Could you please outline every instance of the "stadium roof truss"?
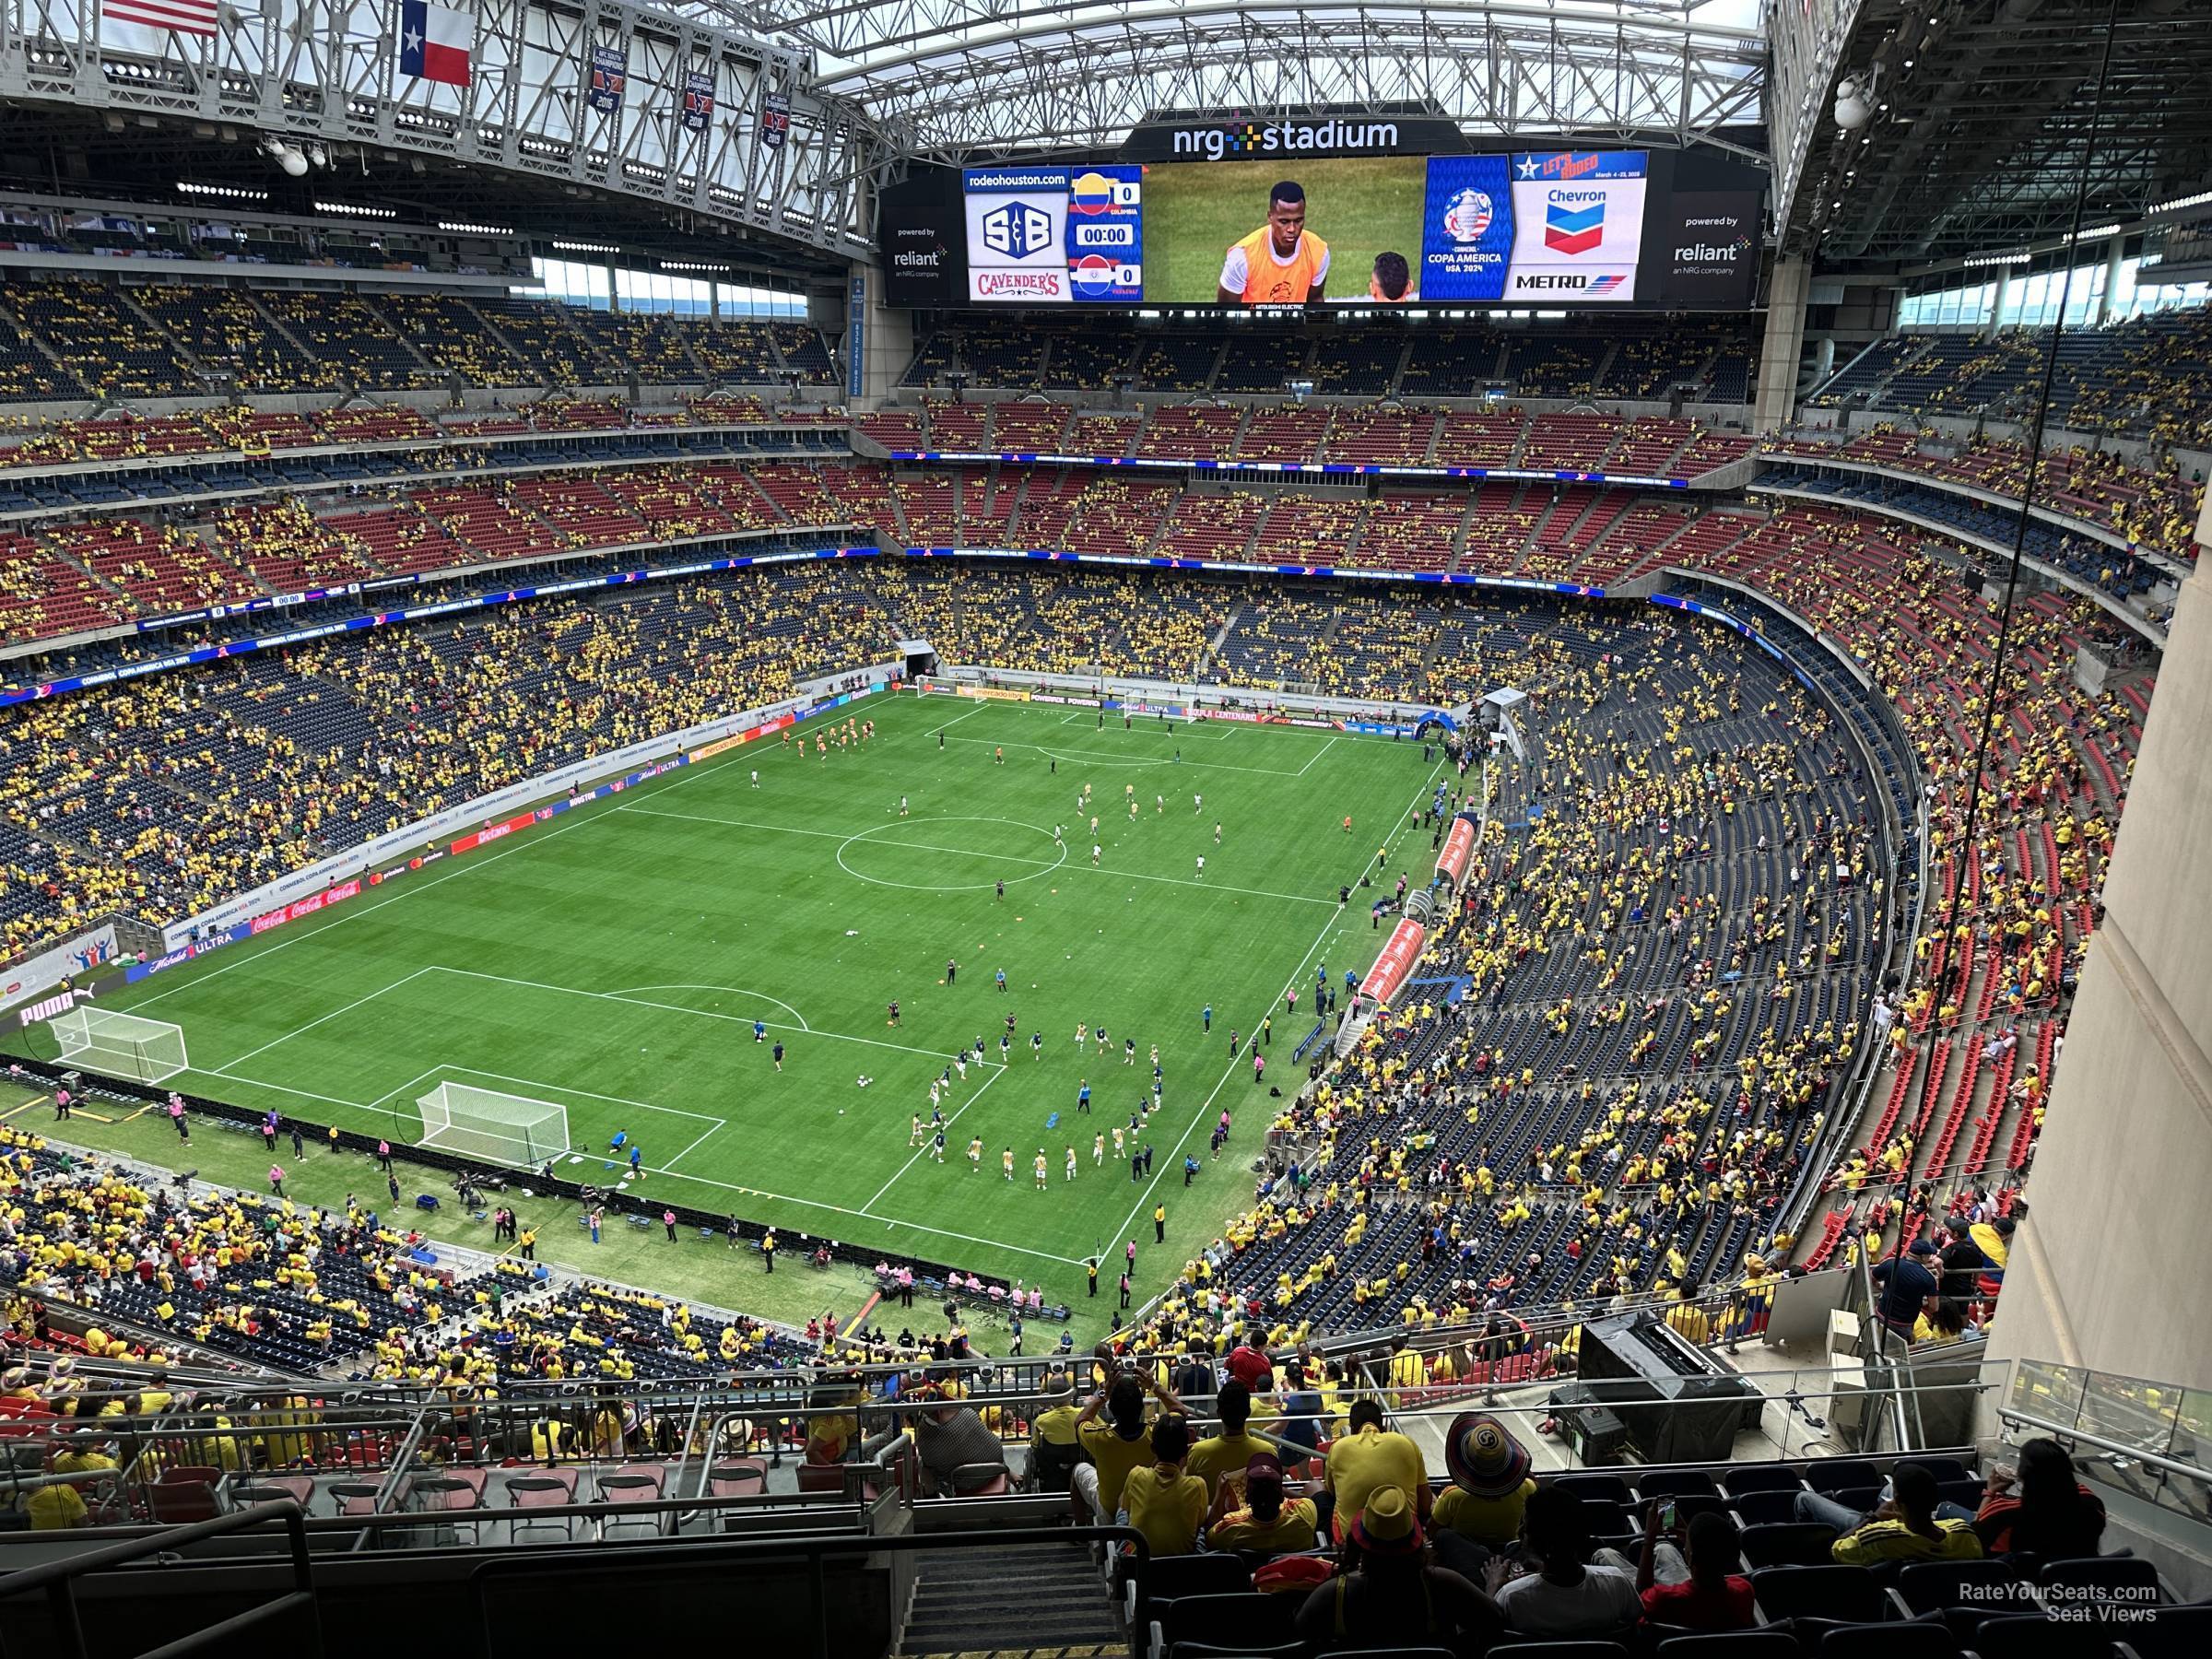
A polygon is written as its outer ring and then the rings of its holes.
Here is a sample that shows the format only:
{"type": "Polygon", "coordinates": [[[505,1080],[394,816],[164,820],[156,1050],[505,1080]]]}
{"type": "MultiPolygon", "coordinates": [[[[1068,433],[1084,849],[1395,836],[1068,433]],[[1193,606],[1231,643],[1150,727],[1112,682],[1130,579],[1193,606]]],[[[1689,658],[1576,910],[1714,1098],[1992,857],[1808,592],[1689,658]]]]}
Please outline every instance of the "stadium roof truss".
{"type": "Polygon", "coordinates": [[[2160,200],[2199,190],[2212,180],[2212,40],[2197,0],[2126,0],[2115,9],[2108,0],[1818,0],[1817,14],[1833,22],[1802,54],[1785,6],[1775,35],[1779,83],[1794,93],[1777,117],[1778,218],[1794,247],[1818,246],[1824,258],[1905,265],[2014,249],[2068,234],[2079,191],[2085,226],[2136,221],[2160,200]],[[1847,76],[1865,90],[1871,110],[1864,125],[1845,131],[1833,120],[1833,83],[1847,76]],[[2109,18],[2112,18],[2110,75],[2100,94],[2109,18]],[[1791,72],[1800,54],[1807,66],[1801,78],[1791,72]]]}
{"type": "Polygon", "coordinates": [[[102,17],[97,0],[0,0],[0,100],[102,114],[110,126],[188,120],[203,141],[239,132],[278,135],[297,144],[355,145],[612,193],[756,229],[845,258],[865,254],[871,228],[865,182],[885,153],[886,137],[854,104],[812,88],[805,49],[765,42],[723,25],[618,1],[475,0],[470,83],[461,88],[401,74],[396,62],[401,0],[225,0],[214,36],[171,32],[102,17]],[[605,112],[589,102],[595,48],[618,50],[626,71],[617,109],[605,112]],[[788,97],[790,123],[783,143],[763,141],[765,99],[788,97]],[[712,104],[685,120],[692,75],[708,76],[712,104]]]}
{"type": "Polygon", "coordinates": [[[1424,107],[1475,132],[1602,136],[1672,133],[1682,142],[1720,142],[1721,131],[1759,123],[1768,57],[1751,0],[1554,0],[1549,4],[1482,4],[1476,0],[671,0],[686,15],[721,19],[800,44],[812,53],[818,89],[855,101],[900,139],[907,154],[950,161],[1009,148],[1110,147],[1154,111],[1234,115],[1300,108],[1424,107]],[[1745,27],[1709,20],[1725,11],[1745,27]]]}

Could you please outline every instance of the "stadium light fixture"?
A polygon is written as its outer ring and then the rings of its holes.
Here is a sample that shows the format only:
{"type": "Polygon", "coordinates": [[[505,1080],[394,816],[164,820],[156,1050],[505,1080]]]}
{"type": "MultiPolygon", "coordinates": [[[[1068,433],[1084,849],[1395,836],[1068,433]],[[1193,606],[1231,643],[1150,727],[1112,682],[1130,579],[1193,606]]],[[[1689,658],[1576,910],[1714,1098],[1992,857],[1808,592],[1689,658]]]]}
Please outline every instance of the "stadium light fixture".
{"type": "Polygon", "coordinates": [[[511,236],[517,233],[509,227],[457,221],[441,220],[438,227],[441,230],[453,233],[511,236]]]}
{"type": "Polygon", "coordinates": [[[265,202],[269,200],[268,191],[240,186],[206,183],[189,181],[177,181],[175,187],[179,193],[188,195],[217,199],[265,202]]]}
{"type": "Polygon", "coordinates": [[[262,149],[288,177],[297,179],[305,176],[310,170],[310,164],[306,156],[299,147],[274,137],[264,138],[262,149]]]}
{"type": "Polygon", "coordinates": [[[1845,79],[1838,83],[1833,114],[1836,124],[1844,130],[1853,131],[1864,126],[1871,117],[1872,110],[1855,80],[1845,79]]]}
{"type": "Polygon", "coordinates": [[[556,239],[552,245],[558,250],[565,252],[609,255],[618,253],[618,248],[608,245],[556,239]]]}
{"type": "Polygon", "coordinates": [[[2212,190],[2206,190],[2155,204],[2146,211],[2151,215],[2182,211],[2212,203],[2212,190]]]}
{"type": "Polygon", "coordinates": [[[350,205],[338,202],[317,200],[312,205],[317,211],[336,216],[395,220],[399,216],[396,210],[382,207],[350,205]]]}

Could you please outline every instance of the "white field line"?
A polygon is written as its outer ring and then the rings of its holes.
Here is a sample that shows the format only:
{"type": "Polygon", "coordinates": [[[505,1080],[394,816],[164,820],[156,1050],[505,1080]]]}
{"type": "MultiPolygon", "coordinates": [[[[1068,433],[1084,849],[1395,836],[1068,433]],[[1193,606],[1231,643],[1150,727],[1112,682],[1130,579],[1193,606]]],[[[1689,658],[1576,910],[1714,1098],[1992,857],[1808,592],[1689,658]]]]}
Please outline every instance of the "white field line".
{"type": "MultiPolygon", "coordinates": [[[[1212,1117],[1214,1102],[1232,1075],[1250,1065],[1249,1045],[1243,1053],[1231,1059],[1197,1113],[1193,1116],[1181,1137],[1171,1149],[1167,1168],[1171,1172],[1179,1161],[1197,1125],[1212,1117]]],[[[1135,1237],[1131,1230],[1150,1202],[1163,1174],[1156,1173],[1146,1182],[1142,1195],[1113,1237],[1135,1237]]],[[[1335,916],[1323,927],[1293,972],[1291,982],[1298,982],[1336,923],[1335,916]]],[[[1412,802],[1417,806],[1430,796],[1434,778],[1446,763],[1440,759],[1412,802]]],[[[1411,827],[1409,820],[1401,820],[1393,846],[1403,841],[1411,827]]],[[[1269,1014],[1280,998],[1279,994],[1271,998],[1262,1016],[1269,1014]]],[[[1255,1019],[1251,1030],[1256,1034],[1259,1022],[1255,1019]]]]}
{"type": "MultiPolygon", "coordinates": [[[[968,1099],[945,1120],[944,1128],[950,1145],[950,1127],[1002,1076],[1006,1068],[1003,1066],[992,1073],[968,1099]]],[[[875,1203],[889,1191],[929,1149],[927,1145],[912,1153],[905,1163],[860,1208],[863,1214],[870,1213],[875,1203]]]]}
{"type": "MultiPolygon", "coordinates": [[[[1047,869],[1061,868],[1076,873],[1229,892],[1293,903],[1335,905],[1334,900],[1321,897],[1253,888],[1220,882],[1126,871],[1105,865],[1095,866],[1062,859],[1049,861],[1020,856],[981,853],[971,848],[955,848],[896,841],[879,841],[869,844],[988,858],[998,864],[1047,869]]],[[[859,837],[820,830],[629,806],[616,809],[626,812],[850,842],[859,837]]],[[[924,824],[931,820],[909,818],[908,822],[924,824]]]]}
{"type": "Polygon", "coordinates": [[[228,1062],[224,1065],[207,1068],[208,1075],[223,1077],[244,1062],[292,1040],[341,1015],[378,998],[432,971],[431,967],[423,967],[354,1000],[331,1010],[228,1062]]]}
{"type": "MultiPolygon", "coordinates": [[[[754,1022],[749,1017],[687,1007],[629,995],[588,990],[439,964],[432,971],[494,982],[519,987],[648,1007],[691,1017],[741,1024],[749,1029],[754,1022]]],[[[809,1035],[942,1059],[944,1052],[841,1033],[807,1030],[809,1035]]],[[[803,1029],[775,1022],[761,1022],[771,1030],[794,1031],[803,1029]]],[[[1004,1063],[982,1061],[971,1063],[995,1068],[1004,1063]]]]}

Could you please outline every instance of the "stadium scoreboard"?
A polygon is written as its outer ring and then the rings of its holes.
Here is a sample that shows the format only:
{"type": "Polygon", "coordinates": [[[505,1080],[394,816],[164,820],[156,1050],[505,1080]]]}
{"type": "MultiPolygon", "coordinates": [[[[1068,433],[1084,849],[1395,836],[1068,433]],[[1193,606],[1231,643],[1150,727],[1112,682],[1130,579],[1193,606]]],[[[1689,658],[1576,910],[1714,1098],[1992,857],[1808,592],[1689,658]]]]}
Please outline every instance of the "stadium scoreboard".
{"type": "Polygon", "coordinates": [[[969,296],[976,303],[1055,303],[1134,304],[1144,299],[1142,167],[1122,165],[1088,167],[1003,167],[971,169],[962,175],[969,296]]]}
{"type": "Polygon", "coordinates": [[[1160,160],[981,166],[915,179],[885,194],[879,227],[892,303],[913,306],[1182,306],[1219,304],[1254,262],[1270,279],[1245,291],[1280,292],[1287,271],[1307,304],[1742,310],[1755,298],[1764,182],[1756,169],[1670,150],[1526,148],[1466,154],[1310,156],[1228,144],[1217,159],[1160,160]]]}

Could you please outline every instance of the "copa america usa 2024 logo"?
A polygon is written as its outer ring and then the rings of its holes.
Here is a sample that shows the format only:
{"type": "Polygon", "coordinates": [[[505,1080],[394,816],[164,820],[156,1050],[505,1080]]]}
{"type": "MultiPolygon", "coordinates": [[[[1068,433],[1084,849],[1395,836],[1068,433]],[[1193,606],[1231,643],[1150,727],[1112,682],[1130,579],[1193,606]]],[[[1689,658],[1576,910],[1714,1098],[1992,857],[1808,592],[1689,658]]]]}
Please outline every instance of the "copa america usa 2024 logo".
{"type": "Polygon", "coordinates": [[[1479,241],[1490,227],[1493,218],[1493,205],[1488,194],[1469,188],[1461,191],[1444,215],[1443,223],[1446,233],[1458,242],[1468,243],[1479,241]]]}

